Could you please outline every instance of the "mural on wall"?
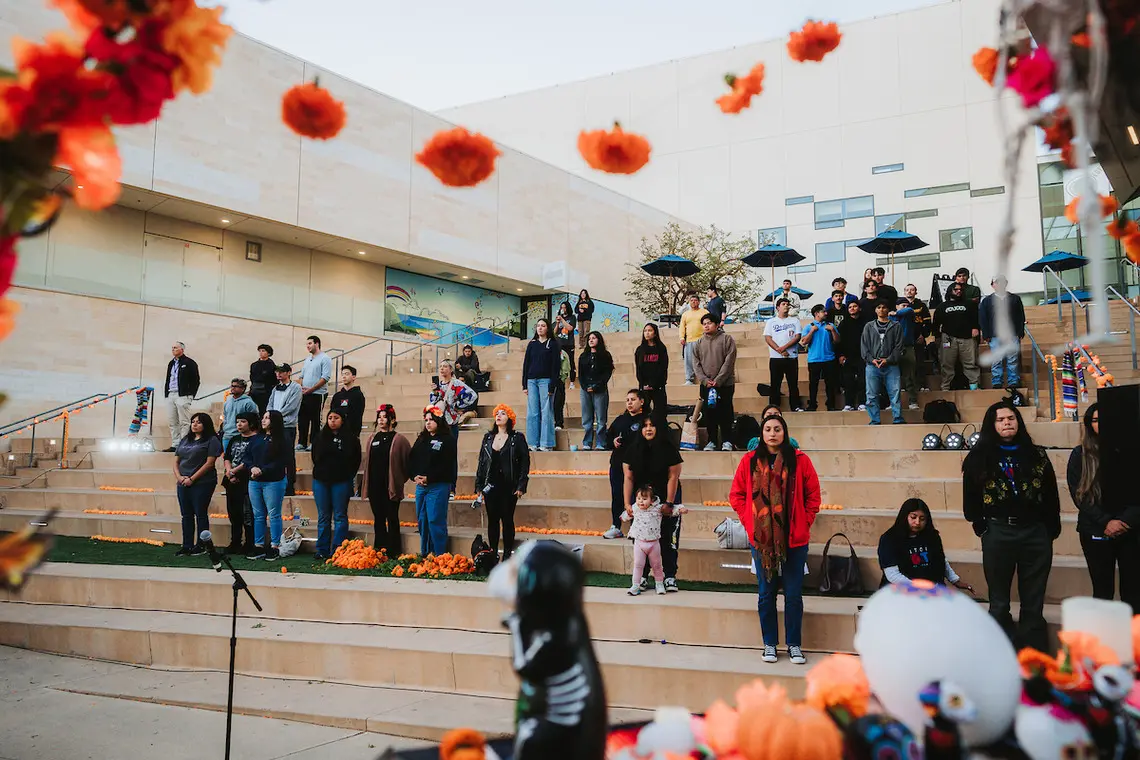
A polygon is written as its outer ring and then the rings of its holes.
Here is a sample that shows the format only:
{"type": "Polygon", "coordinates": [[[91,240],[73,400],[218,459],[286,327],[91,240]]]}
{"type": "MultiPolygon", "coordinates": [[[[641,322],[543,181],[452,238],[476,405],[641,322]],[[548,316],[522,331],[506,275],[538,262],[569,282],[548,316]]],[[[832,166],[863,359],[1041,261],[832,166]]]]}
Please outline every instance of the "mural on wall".
{"type": "MultiPolygon", "coordinates": [[[[595,309],[591,329],[602,333],[627,332],[630,328],[630,320],[628,307],[594,298],[595,309]]],[[[568,293],[557,293],[553,298],[553,309],[556,310],[563,301],[568,301],[573,309],[577,302],[579,295],[568,293]]]]}
{"type": "Polygon", "coordinates": [[[385,328],[387,332],[402,332],[428,341],[467,342],[481,347],[503,342],[520,307],[519,297],[464,284],[395,269],[387,268],[385,275],[385,328]],[[464,328],[475,323],[480,323],[472,331],[464,328]],[[488,330],[493,324],[494,331],[488,330]]]}

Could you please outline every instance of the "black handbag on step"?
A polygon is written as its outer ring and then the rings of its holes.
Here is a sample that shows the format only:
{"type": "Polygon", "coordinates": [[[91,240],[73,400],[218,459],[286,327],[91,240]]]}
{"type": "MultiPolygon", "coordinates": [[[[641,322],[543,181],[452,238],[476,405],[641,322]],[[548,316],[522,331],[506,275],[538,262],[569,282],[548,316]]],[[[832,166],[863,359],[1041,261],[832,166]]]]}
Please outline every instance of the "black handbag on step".
{"type": "Polygon", "coordinates": [[[822,595],[839,596],[862,596],[865,591],[856,553],[848,537],[842,533],[836,533],[825,544],[821,565],[819,591],[822,595]],[[849,556],[830,556],[830,547],[833,540],[841,536],[849,545],[849,556]]]}

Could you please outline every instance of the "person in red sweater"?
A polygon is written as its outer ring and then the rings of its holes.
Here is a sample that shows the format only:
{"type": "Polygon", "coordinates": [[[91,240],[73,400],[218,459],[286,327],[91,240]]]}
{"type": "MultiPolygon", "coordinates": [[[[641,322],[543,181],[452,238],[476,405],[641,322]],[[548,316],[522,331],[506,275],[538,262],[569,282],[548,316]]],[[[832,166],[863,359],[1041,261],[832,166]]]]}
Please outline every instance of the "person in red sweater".
{"type": "Polygon", "coordinates": [[[749,539],[759,590],[758,608],[764,645],[763,662],[776,663],[779,638],[776,598],[777,588],[782,585],[785,598],[785,631],[789,659],[794,664],[804,664],[806,660],[801,649],[801,637],[803,612],[802,589],[811,529],[820,508],[821,492],[818,475],[809,457],[794,447],[784,418],[772,415],[763,421],[760,447],[741,458],[729,493],[729,502],[738,515],[749,539]]]}

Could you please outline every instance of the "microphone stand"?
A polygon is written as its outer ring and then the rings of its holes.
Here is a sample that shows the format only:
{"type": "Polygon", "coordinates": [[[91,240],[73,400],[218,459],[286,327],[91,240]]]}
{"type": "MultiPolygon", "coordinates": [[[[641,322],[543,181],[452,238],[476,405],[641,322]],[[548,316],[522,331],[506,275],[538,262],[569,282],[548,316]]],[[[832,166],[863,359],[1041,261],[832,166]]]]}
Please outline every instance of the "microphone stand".
{"type": "MultiPolygon", "coordinates": [[[[228,690],[226,716],[225,760],[230,759],[234,687],[237,643],[236,630],[238,611],[239,592],[244,591],[258,612],[262,612],[262,607],[250,591],[243,577],[238,573],[229,560],[227,555],[219,554],[220,561],[230,572],[233,577],[232,587],[233,599],[231,622],[230,650],[228,676],[228,690]]],[[[221,567],[217,567],[217,571],[221,573],[221,567]]]]}

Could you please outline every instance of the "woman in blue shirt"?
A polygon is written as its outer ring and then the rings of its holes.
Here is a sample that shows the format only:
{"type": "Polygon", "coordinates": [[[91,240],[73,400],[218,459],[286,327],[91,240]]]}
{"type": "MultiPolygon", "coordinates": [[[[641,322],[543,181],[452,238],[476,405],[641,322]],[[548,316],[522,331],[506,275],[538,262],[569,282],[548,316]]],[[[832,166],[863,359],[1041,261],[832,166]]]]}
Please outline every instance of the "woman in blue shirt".
{"type": "Polygon", "coordinates": [[[222,447],[209,414],[198,412],[191,417],[190,431],[179,443],[175,451],[174,470],[177,487],[176,492],[182,518],[182,545],[175,555],[182,556],[202,554],[206,549],[198,542],[201,532],[209,530],[209,505],[217,483],[216,458],[222,454],[222,447]]]}
{"type": "Polygon", "coordinates": [[[282,413],[276,410],[266,411],[262,419],[262,426],[266,433],[256,437],[247,448],[245,461],[250,467],[249,496],[254,518],[254,551],[247,559],[264,559],[270,562],[279,558],[279,549],[283,527],[281,514],[286,485],[286,463],[289,455],[287,451],[289,441],[285,436],[282,413]],[[265,533],[267,518],[269,523],[270,540],[267,545],[265,533]]]}

